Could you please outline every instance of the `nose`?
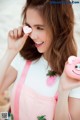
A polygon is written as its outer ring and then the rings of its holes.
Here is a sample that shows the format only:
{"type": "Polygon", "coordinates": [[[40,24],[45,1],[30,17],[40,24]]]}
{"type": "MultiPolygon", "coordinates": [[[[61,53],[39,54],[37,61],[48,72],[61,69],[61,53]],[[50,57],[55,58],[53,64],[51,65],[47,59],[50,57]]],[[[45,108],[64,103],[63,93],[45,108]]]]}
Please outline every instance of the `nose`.
{"type": "Polygon", "coordinates": [[[29,36],[30,36],[31,39],[36,40],[37,38],[37,33],[34,31],[32,31],[29,36]]]}

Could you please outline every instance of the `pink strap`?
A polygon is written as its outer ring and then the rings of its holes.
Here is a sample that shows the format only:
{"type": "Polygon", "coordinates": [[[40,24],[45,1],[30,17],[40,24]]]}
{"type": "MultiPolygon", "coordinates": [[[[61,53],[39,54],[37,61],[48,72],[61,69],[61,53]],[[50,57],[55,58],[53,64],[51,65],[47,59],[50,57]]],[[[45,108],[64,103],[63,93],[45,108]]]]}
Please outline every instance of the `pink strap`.
{"type": "Polygon", "coordinates": [[[25,81],[28,71],[30,67],[31,63],[32,62],[28,61],[27,62],[25,65],[20,79],[19,82],[16,87],[16,91],[14,101],[14,120],[19,120],[19,106],[20,94],[25,81]]]}
{"type": "Polygon", "coordinates": [[[71,116],[69,112],[69,120],[71,120],[71,116]]]}

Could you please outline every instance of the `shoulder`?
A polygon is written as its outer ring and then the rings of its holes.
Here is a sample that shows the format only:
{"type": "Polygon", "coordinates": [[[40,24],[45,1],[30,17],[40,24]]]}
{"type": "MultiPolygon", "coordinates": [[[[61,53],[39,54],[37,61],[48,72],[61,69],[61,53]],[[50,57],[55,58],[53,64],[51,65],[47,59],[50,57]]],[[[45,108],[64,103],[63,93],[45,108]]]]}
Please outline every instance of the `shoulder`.
{"type": "Polygon", "coordinates": [[[22,57],[20,57],[22,56],[18,53],[13,60],[11,64],[12,67],[14,68],[18,71],[23,68],[25,63],[26,63],[26,60],[22,57]]]}

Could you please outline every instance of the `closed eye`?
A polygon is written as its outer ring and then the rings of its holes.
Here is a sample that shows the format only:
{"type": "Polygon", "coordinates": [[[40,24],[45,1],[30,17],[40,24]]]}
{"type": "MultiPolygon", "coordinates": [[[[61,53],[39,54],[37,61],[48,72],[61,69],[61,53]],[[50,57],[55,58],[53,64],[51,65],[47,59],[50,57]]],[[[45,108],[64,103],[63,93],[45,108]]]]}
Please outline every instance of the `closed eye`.
{"type": "Polygon", "coordinates": [[[41,27],[37,27],[37,30],[43,30],[45,29],[41,27]]]}

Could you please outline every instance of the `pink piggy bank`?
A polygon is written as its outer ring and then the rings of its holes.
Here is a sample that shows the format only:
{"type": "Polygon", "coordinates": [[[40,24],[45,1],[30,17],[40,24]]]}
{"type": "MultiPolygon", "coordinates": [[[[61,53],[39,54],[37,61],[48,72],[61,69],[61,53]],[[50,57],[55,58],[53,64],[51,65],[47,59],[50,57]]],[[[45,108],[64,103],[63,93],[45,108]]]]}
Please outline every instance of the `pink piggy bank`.
{"type": "Polygon", "coordinates": [[[70,77],[77,80],[80,80],[80,57],[72,56],[71,55],[68,59],[67,63],[65,65],[64,71],[68,77],[70,77]]]}

